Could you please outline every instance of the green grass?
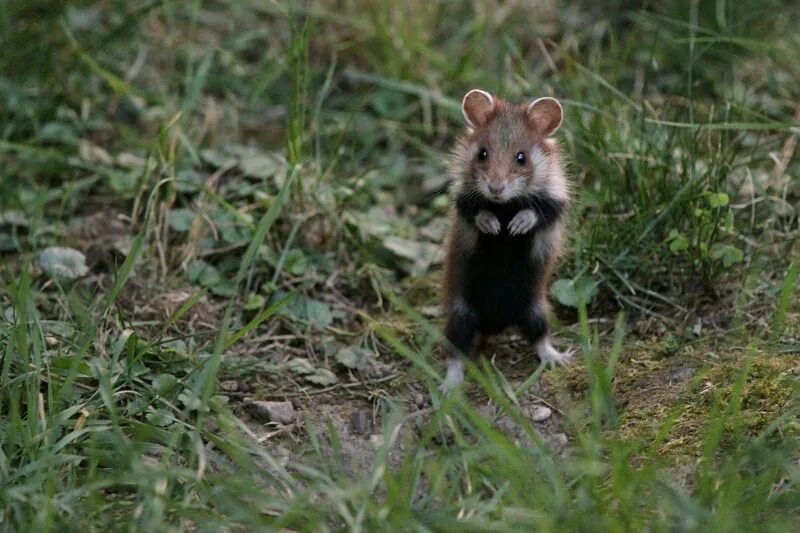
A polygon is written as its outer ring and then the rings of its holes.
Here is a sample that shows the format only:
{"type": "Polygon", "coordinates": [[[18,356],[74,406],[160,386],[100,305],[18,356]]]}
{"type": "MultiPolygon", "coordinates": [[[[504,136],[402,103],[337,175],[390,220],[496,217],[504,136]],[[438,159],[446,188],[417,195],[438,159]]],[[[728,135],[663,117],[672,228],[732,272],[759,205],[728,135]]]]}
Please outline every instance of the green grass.
{"type": "MultiPolygon", "coordinates": [[[[797,307],[800,170],[795,153],[800,101],[800,8],[783,1],[592,2],[340,2],[87,2],[0,2],[0,340],[0,526],[4,530],[281,530],[753,530],[788,531],[800,526],[798,390],[800,324],[797,307]],[[458,102],[465,91],[476,86],[515,100],[553,94],[565,103],[566,120],[559,134],[576,190],[567,255],[556,276],[580,290],[555,295],[559,334],[580,349],[575,367],[530,374],[518,382],[483,361],[468,369],[473,388],[445,399],[438,395],[437,252],[450,204],[445,191],[447,151],[462,126],[458,102]],[[346,435],[318,409],[324,403],[370,406],[376,417],[374,459],[354,466],[346,435]],[[249,398],[294,399],[303,419],[285,431],[263,434],[244,412],[249,398]],[[85,252],[90,274],[72,282],[47,275],[37,255],[48,246],[68,246],[85,252]],[[522,400],[532,390],[547,397],[559,413],[547,431],[529,421],[522,400]],[[342,349],[390,367],[384,378],[336,362],[342,349]],[[436,407],[423,417],[407,398],[422,391],[436,407]],[[671,386],[674,373],[687,366],[694,374],[684,385],[671,386]],[[553,445],[547,432],[568,435],[566,451],[553,445]],[[497,409],[493,418],[477,406],[486,400],[497,409]]],[[[516,356],[515,349],[499,343],[497,367],[516,356]]]]}

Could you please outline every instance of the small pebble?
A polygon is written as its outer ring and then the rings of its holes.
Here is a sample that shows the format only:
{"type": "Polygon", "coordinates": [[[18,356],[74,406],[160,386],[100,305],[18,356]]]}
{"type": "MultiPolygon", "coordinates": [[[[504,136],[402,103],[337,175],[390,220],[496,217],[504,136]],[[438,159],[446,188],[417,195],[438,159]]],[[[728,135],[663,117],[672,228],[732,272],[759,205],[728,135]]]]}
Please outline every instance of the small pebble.
{"type": "Polygon", "coordinates": [[[551,440],[552,444],[558,447],[564,447],[568,442],[568,436],[564,433],[556,433],[551,436],[551,440]]]}
{"type": "Polygon", "coordinates": [[[363,371],[366,376],[371,379],[379,379],[389,375],[393,371],[394,367],[392,365],[376,361],[369,361],[366,367],[363,371]]]}
{"type": "Polygon", "coordinates": [[[500,431],[505,435],[509,437],[516,438],[518,433],[518,426],[510,417],[506,416],[501,416],[496,420],[495,424],[496,428],[500,431]]]}
{"type": "Polygon", "coordinates": [[[425,407],[428,402],[427,398],[423,393],[416,391],[412,391],[410,394],[410,398],[413,403],[417,408],[421,408],[425,407]]]}
{"type": "Polygon", "coordinates": [[[297,414],[291,402],[287,401],[282,402],[270,401],[253,401],[247,406],[250,414],[259,419],[266,422],[274,422],[285,425],[289,424],[295,421],[297,414]]]}
{"type": "Polygon", "coordinates": [[[477,410],[481,415],[483,417],[489,420],[493,420],[497,417],[498,413],[498,409],[494,405],[490,404],[486,404],[478,407],[477,410]]]}
{"type": "Polygon", "coordinates": [[[542,422],[550,418],[552,414],[552,410],[545,406],[537,406],[532,407],[531,414],[531,418],[533,422],[542,422]]]}
{"type": "Polygon", "coordinates": [[[672,370],[669,375],[669,385],[671,386],[682,385],[686,382],[693,377],[696,372],[695,368],[687,366],[682,366],[684,367],[679,367],[672,370]]]}
{"type": "Polygon", "coordinates": [[[453,431],[450,427],[446,425],[442,425],[439,432],[438,432],[432,436],[432,440],[437,444],[443,445],[444,444],[451,444],[455,442],[455,435],[453,431]]]}
{"type": "Polygon", "coordinates": [[[235,380],[224,380],[219,383],[220,389],[226,392],[234,392],[239,390],[239,383],[235,380]]]}

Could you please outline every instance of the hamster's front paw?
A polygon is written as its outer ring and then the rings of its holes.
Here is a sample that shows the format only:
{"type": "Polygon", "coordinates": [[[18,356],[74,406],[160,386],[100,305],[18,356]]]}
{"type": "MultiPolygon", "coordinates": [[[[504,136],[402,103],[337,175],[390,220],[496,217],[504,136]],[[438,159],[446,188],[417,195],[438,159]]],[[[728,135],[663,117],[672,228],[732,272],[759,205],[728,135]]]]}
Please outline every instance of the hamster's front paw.
{"type": "Polygon", "coordinates": [[[485,210],[480,210],[475,218],[475,223],[480,232],[495,235],[499,234],[501,227],[500,222],[494,214],[485,210]]]}
{"type": "Polygon", "coordinates": [[[535,212],[531,209],[525,209],[518,212],[508,224],[509,234],[513,236],[516,235],[522,235],[530,231],[538,222],[538,218],[535,212]]]}

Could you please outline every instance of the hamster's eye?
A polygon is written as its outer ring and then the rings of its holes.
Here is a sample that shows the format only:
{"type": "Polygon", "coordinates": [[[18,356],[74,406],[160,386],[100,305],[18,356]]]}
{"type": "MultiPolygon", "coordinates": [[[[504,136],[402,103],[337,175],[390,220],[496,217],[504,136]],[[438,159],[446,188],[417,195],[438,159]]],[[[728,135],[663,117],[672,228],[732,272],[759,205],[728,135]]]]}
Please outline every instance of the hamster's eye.
{"type": "Polygon", "coordinates": [[[480,148],[477,155],[477,159],[480,161],[484,161],[488,159],[488,151],[484,148],[480,148]]]}
{"type": "Polygon", "coordinates": [[[516,155],[515,159],[517,164],[521,166],[526,164],[526,157],[524,153],[525,152],[519,151],[516,155]]]}

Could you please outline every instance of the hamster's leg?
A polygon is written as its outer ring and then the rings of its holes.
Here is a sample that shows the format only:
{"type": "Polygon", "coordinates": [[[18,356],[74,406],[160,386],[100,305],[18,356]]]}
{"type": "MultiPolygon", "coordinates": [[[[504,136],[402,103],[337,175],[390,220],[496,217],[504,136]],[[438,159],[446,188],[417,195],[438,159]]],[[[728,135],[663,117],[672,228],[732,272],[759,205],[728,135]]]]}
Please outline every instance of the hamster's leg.
{"type": "Polygon", "coordinates": [[[570,362],[572,357],[572,351],[560,352],[553,347],[549,338],[549,332],[545,313],[542,306],[535,302],[523,316],[519,324],[522,333],[530,342],[536,346],[537,355],[543,363],[552,364],[566,364],[570,362]]]}
{"type": "Polygon", "coordinates": [[[478,323],[477,316],[473,309],[461,299],[453,307],[445,329],[445,335],[451,346],[456,352],[449,348],[450,356],[447,363],[447,371],[445,379],[439,389],[445,393],[457,387],[464,381],[464,365],[463,358],[471,355],[474,347],[478,323]]]}

